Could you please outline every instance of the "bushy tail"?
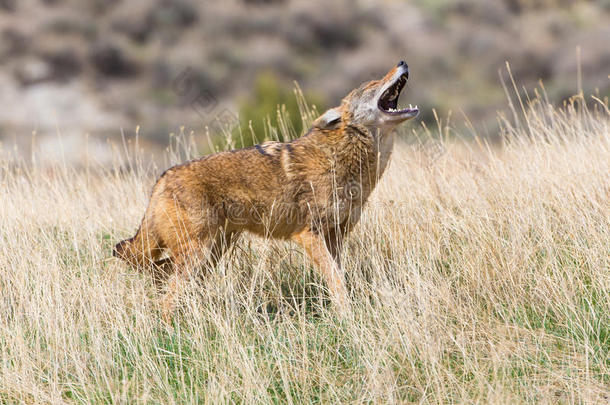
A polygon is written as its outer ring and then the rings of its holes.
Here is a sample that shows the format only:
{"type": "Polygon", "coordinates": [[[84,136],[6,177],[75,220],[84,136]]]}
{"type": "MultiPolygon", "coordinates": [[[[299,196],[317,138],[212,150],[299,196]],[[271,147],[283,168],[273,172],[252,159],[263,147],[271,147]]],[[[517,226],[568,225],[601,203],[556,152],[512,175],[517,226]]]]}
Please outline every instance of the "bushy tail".
{"type": "Polygon", "coordinates": [[[158,241],[147,231],[144,221],[141,226],[133,237],[125,240],[123,240],[116,244],[113,250],[113,256],[124,260],[134,267],[141,268],[147,267],[156,261],[160,248],[158,241]]]}

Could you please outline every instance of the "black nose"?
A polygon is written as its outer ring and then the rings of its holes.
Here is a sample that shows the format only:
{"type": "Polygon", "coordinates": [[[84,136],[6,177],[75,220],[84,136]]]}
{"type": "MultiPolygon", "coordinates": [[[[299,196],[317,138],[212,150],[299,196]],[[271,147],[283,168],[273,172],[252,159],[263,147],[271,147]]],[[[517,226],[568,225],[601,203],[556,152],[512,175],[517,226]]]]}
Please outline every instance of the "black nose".
{"type": "Polygon", "coordinates": [[[402,67],[406,68],[406,70],[405,74],[407,79],[409,78],[409,70],[408,66],[405,61],[401,60],[397,65],[398,68],[402,67]]]}

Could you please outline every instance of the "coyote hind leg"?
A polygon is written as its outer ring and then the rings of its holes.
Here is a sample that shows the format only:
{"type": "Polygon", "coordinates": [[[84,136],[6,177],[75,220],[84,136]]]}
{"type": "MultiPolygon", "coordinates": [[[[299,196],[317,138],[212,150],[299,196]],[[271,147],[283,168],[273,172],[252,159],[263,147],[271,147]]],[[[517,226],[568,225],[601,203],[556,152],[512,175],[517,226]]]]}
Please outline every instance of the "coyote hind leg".
{"type": "Polygon", "coordinates": [[[195,275],[197,268],[204,264],[206,256],[209,254],[209,247],[204,243],[198,243],[194,241],[190,241],[185,243],[178,249],[173,250],[171,259],[173,266],[173,272],[167,279],[165,295],[161,298],[161,309],[163,319],[170,324],[178,300],[182,294],[191,278],[195,275]]]}
{"type": "Polygon", "coordinates": [[[155,261],[150,268],[154,284],[160,290],[173,272],[175,267],[171,256],[163,259],[155,261]]]}
{"type": "Polygon", "coordinates": [[[207,267],[209,269],[214,268],[223,255],[237,238],[237,233],[222,233],[207,242],[197,242],[193,241],[187,243],[174,253],[172,258],[173,272],[167,279],[167,290],[161,301],[162,313],[163,319],[170,324],[178,302],[189,281],[196,275],[198,269],[207,267]]]}
{"type": "Polygon", "coordinates": [[[340,255],[342,247],[343,237],[343,233],[339,230],[331,230],[325,237],[325,242],[329,252],[332,257],[339,267],[341,268],[341,259],[340,255]]]}

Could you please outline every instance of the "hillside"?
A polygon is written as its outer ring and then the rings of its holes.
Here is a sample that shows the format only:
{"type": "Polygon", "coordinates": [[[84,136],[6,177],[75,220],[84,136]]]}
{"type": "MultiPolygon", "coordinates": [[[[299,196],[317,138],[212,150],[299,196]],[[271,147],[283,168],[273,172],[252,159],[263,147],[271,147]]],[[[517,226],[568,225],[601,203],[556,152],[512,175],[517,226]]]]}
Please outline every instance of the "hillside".
{"type": "MultiPolygon", "coordinates": [[[[440,117],[466,115],[480,135],[494,137],[497,132],[496,111],[506,107],[498,73],[508,60],[519,84],[532,89],[540,78],[544,81],[550,100],[559,104],[579,89],[579,63],[584,94],[599,92],[601,98],[610,94],[608,39],[610,35],[610,4],[606,1],[519,0],[484,0],[346,1],[230,0],[226,1],[162,0],[129,1],[123,0],[5,0],[0,2],[0,104],[0,138],[4,157],[16,143],[22,156],[30,156],[31,134],[34,130],[48,160],[67,159],[81,164],[86,142],[90,152],[110,161],[112,152],[105,138],[120,140],[122,130],[130,138],[139,124],[141,141],[150,150],[166,147],[168,133],[179,133],[181,125],[201,136],[223,110],[241,116],[244,129],[251,119],[259,133],[266,114],[274,115],[276,105],[291,100],[294,80],[300,84],[309,99],[322,107],[334,105],[358,83],[378,76],[399,60],[406,59],[411,67],[412,76],[405,100],[423,107],[422,120],[432,125],[434,108],[440,117]]],[[[293,109],[293,122],[300,122],[293,109]]]]}

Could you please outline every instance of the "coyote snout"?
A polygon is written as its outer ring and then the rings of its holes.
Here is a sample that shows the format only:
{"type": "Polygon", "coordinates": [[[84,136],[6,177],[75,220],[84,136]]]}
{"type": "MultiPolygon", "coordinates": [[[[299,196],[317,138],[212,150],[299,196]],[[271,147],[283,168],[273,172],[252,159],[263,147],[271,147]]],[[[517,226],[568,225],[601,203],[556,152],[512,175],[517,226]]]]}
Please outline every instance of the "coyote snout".
{"type": "Polygon", "coordinates": [[[151,198],[140,226],[134,237],[118,243],[113,254],[125,260],[133,266],[152,270],[159,280],[161,274],[166,275],[167,291],[162,300],[163,317],[170,320],[181,289],[196,268],[203,265],[213,266],[242,232],[247,231],[260,235],[295,241],[302,246],[326,281],[332,301],[340,311],[348,311],[349,307],[340,260],[340,252],[343,239],[358,221],[364,205],[386,167],[393,147],[393,127],[418,115],[418,107],[398,108],[398,98],[409,77],[408,65],[402,60],[381,79],[362,84],[343,99],[341,105],[322,114],[303,137],[287,143],[268,142],[248,148],[209,155],[172,167],[163,173],[153,188],[151,198]],[[170,257],[159,261],[165,251],[170,257]]]}

